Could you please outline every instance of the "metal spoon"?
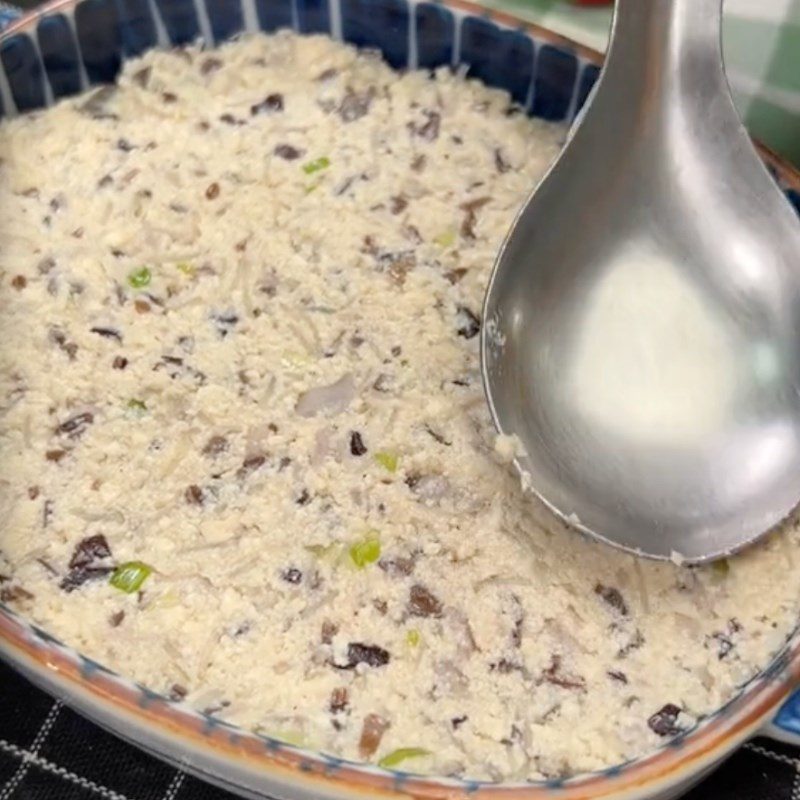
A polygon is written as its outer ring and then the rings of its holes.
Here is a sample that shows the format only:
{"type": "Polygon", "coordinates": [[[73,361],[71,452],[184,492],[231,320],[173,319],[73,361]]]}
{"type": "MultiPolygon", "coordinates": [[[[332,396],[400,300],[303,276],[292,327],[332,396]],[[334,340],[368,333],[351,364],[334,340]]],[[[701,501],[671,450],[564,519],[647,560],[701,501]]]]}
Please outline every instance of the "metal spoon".
{"type": "Polygon", "coordinates": [[[483,382],[499,432],[518,436],[520,446],[515,462],[526,484],[559,516],[585,533],[636,554],[698,563],[738,551],[787,517],[800,499],[800,224],[761,163],[737,115],[723,71],[720,40],[721,0],[617,0],[610,50],[592,101],[561,155],[518,216],[498,256],[485,300],[482,351],[483,382]]]}

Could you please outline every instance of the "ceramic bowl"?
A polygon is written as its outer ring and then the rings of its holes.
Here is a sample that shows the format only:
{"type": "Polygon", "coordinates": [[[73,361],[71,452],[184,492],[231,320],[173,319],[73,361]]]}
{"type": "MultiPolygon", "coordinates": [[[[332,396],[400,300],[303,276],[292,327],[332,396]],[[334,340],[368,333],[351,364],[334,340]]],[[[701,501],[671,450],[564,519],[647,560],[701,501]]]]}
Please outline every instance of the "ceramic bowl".
{"type": "MultiPolygon", "coordinates": [[[[638,800],[675,798],[752,735],[764,732],[800,743],[800,693],[790,696],[800,681],[800,634],[796,634],[766,670],[746,685],[730,703],[658,751],[637,760],[566,780],[499,784],[420,776],[363,765],[304,750],[244,731],[166,699],[84,657],[0,604],[0,655],[34,682],[104,727],[159,757],[244,796],[301,800],[362,797],[481,798],[488,800],[638,800]]],[[[152,47],[196,41],[219,42],[246,30],[291,27],[302,32],[322,32],[361,46],[378,48],[393,67],[467,64],[470,74],[507,91],[533,115],[570,124],[582,107],[600,71],[601,56],[548,31],[459,0],[433,3],[404,0],[58,0],[14,23],[0,38],[0,113],[5,116],[38,108],[99,83],[113,81],[123,61],[152,47]]],[[[800,175],[761,147],[765,164],[800,213],[800,175]]]]}

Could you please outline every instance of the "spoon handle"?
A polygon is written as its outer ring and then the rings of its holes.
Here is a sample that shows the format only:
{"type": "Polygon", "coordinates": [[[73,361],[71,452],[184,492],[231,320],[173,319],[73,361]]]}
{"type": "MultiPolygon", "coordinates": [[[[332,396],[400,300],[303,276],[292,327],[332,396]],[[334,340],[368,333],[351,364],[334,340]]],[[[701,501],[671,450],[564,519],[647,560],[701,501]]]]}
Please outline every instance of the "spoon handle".
{"type": "Polygon", "coordinates": [[[710,103],[718,102],[721,96],[728,100],[730,94],[723,70],[721,43],[722,0],[617,0],[607,64],[608,79],[605,83],[624,95],[618,102],[634,103],[649,115],[662,109],[667,112],[677,99],[690,105],[689,112],[694,111],[704,115],[710,103]]]}
{"type": "Polygon", "coordinates": [[[723,67],[721,39],[722,0],[617,0],[605,73],[597,88],[590,128],[602,130],[616,140],[634,144],[637,159],[644,165],[662,162],[665,151],[672,154],[672,164],[701,173],[710,160],[728,168],[744,159],[750,162],[750,172],[764,172],[762,165],[753,158],[753,148],[736,111],[723,67]]]}
{"type": "Polygon", "coordinates": [[[628,46],[634,47],[641,46],[653,58],[658,57],[674,60],[699,47],[715,58],[720,51],[720,35],[722,12],[722,0],[637,0],[616,0],[614,28],[614,39],[628,46]]]}

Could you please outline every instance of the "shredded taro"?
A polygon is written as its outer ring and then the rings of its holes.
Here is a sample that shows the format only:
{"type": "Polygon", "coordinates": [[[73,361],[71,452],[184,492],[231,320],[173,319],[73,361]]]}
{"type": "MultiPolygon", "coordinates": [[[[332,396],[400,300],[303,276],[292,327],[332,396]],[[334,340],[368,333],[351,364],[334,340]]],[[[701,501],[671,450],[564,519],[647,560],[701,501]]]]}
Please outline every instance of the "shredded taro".
{"type": "Polygon", "coordinates": [[[523,492],[487,412],[480,376],[481,307],[491,264],[518,209],[560,149],[564,128],[526,116],[505,93],[450,70],[393,72],[378,56],[326,38],[285,33],[240,36],[218,48],[180,47],[126,60],[117,83],[0,123],[0,241],[2,245],[0,368],[0,601],[93,659],[172,700],[268,736],[393,770],[513,782],[561,778],[634,759],[687,732],[767,665],[792,631],[800,611],[798,534],[791,524],[745,554],[696,569],[640,560],[587,542],[557,525],[523,492]]]}
{"type": "Polygon", "coordinates": [[[335,414],[345,410],[356,396],[356,390],[352,375],[348,373],[332,384],[311,389],[301,394],[296,405],[296,412],[303,417],[309,417],[324,413],[335,414]]]}

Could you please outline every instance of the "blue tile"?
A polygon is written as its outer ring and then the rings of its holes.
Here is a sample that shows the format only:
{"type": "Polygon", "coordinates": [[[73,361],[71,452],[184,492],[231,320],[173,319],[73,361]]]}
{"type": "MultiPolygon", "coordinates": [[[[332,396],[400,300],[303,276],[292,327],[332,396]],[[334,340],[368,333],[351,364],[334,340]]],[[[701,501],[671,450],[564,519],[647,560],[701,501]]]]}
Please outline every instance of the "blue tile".
{"type": "Polygon", "coordinates": [[[539,50],[536,67],[536,76],[533,95],[532,115],[549,120],[559,121],[565,119],[570,107],[577,77],[578,60],[574,54],[562,48],[551,45],[545,45],[539,50]]]}
{"type": "Polygon", "coordinates": [[[112,0],[85,0],[75,7],[75,24],[81,55],[90,83],[108,83],[115,79],[121,66],[122,50],[117,9],[112,0]]]}
{"type": "Polygon", "coordinates": [[[200,33],[199,24],[195,10],[194,0],[155,0],[162,18],[170,40],[173,44],[179,45],[191,43],[199,37],[200,33]]]}
{"type": "Polygon", "coordinates": [[[148,708],[160,701],[165,700],[158,693],[138,683],[135,685],[138,690],[138,705],[142,708],[148,708]]]}
{"type": "Polygon", "coordinates": [[[43,80],[43,72],[34,43],[28,35],[20,33],[11,37],[0,46],[0,58],[8,80],[12,96],[19,111],[23,111],[42,107],[45,103],[45,98],[43,80]]]}
{"type": "Polygon", "coordinates": [[[468,17],[463,21],[461,29],[461,50],[459,56],[459,62],[470,65],[469,76],[478,78],[490,86],[506,89],[517,103],[524,104],[527,100],[533,72],[534,47],[531,38],[522,32],[503,29],[486,19],[475,17],[468,17]]]}
{"type": "Polygon", "coordinates": [[[277,752],[283,749],[283,746],[281,742],[275,739],[261,736],[262,741],[266,749],[271,752],[277,752]]]}
{"type": "Polygon", "coordinates": [[[402,793],[405,786],[408,780],[408,777],[406,773],[394,772],[392,778],[393,776],[393,783],[392,790],[398,793],[402,793]]]}
{"type": "Polygon", "coordinates": [[[136,56],[153,47],[157,44],[157,31],[148,0],[118,0],[118,7],[120,19],[120,32],[125,53],[129,56],[136,56]]]}
{"type": "Polygon", "coordinates": [[[305,33],[324,33],[328,34],[331,33],[328,0],[295,0],[297,9],[298,25],[299,31],[305,33]]]}
{"type": "Polygon", "coordinates": [[[586,64],[581,72],[576,103],[575,113],[581,110],[600,74],[600,67],[593,64],[586,64]]]}
{"type": "Polygon", "coordinates": [[[667,743],[667,747],[678,750],[683,748],[686,738],[687,732],[682,732],[670,739],[667,743]]]}
{"type": "Polygon", "coordinates": [[[113,676],[116,674],[103,665],[89,658],[81,656],[79,664],[81,674],[84,679],[90,680],[95,673],[100,673],[113,676]]]}
{"type": "Polygon", "coordinates": [[[443,6],[435,3],[420,3],[416,8],[415,16],[418,63],[419,68],[433,69],[442,65],[448,65],[452,63],[455,31],[455,22],[453,13],[443,6]]]}
{"type": "Polygon", "coordinates": [[[258,18],[261,29],[265,31],[273,31],[282,28],[293,28],[293,19],[292,0],[255,0],[258,18]]]}
{"type": "Polygon", "coordinates": [[[203,723],[202,734],[207,736],[217,729],[218,725],[218,721],[211,715],[205,714],[203,716],[203,723]]]}
{"type": "Polygon", "coordinates": [[[216,42],[228,40],[244,29],[244,22],[241,0],[207,0],[206,7],[214,40],[216,42]]]}
{"type": "Polygon", "coordinates": [[[46,644],[58,647],[64,647],[61,641],[42,629],[32,625],[32,630],[36,637],[46,644]]]}
{"type": "Polygon", "coordinates": [[[375,48],[381,50],[386,61],[394,68],[405,68],[408,62],[408,41],[410,18],[408,3],[404,0],[341,0],[343,38],[357,46],[375,48]]]}
{"type": "Polygon", "coordinates": [[[342,760],[327,754],[322,754],[322,756],[326,762],[324,767],[323,774],[327,776],[334,774],[339,770],[340,770],[344,762],[342,760]]]}
{"type": "Polygon", "coordinates": [[[506,31],[504,37],[506,48],[502,64],[499,68],[498,79],[492,83],[506,89],[515,101],[521,105],[527,103],[534,67],[534,44],[531,38],[525,32],[517,31],[506,31]]]}
{"type": "Polygon", "coordinates": [[[37,28],[37,33],[40,51],[46,74],[54,96],[58,98],[78,93],[81,89],[80,62],[77,48],[70,23],[66,17],[60,14],[54,14],[40,19],[37,28]]]}

